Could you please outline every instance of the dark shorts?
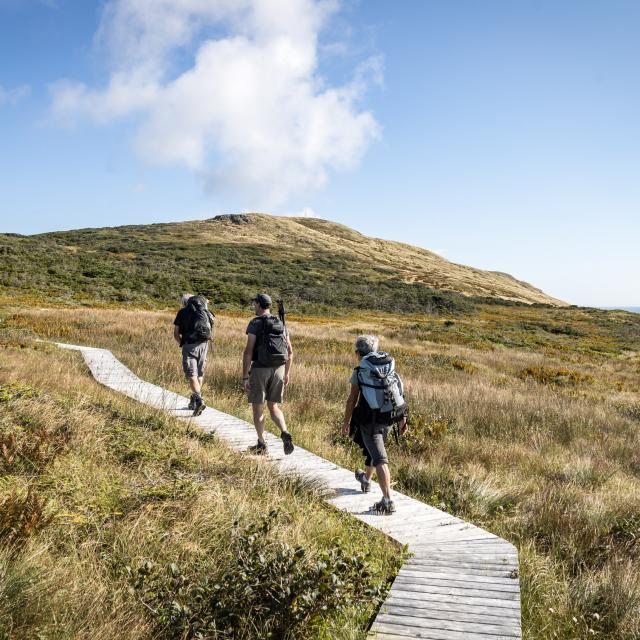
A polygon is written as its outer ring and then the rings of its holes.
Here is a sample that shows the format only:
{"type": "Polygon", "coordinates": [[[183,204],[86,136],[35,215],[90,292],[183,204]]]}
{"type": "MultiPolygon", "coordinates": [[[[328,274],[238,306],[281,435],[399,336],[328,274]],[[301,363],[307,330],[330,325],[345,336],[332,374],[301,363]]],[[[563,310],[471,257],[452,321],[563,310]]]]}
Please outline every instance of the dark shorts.
{"type": "Polygon", "coordinates": [[[203,377],[206,363],[208,348],[208,342],[193,344],[184,344],[182,347],[182,360],[183,370],[187,378],[198,377],[203,377]]]}
{"type": "Polygon", "coordinates": [[[388,457],[385,447],[385,443],[390,429],[390,425],[369,425],[365,427],[357,427],[354,434],[354,442],[360,446],[365,457],[365,466],[375,466],[379,464],[388,464],[388,457]]]}

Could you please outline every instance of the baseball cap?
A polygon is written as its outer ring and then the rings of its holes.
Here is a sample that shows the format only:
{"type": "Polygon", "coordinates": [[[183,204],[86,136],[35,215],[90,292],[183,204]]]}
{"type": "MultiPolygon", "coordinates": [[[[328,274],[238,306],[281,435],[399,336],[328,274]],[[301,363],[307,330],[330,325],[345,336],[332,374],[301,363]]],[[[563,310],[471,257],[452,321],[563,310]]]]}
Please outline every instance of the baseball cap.
{"type": "Polygon", "coordinates": [[[266,294],[258,293],[251,301],[259,303],[262,308],[269,308],[272,304],[272,300],[270,296],[266,294]]]}

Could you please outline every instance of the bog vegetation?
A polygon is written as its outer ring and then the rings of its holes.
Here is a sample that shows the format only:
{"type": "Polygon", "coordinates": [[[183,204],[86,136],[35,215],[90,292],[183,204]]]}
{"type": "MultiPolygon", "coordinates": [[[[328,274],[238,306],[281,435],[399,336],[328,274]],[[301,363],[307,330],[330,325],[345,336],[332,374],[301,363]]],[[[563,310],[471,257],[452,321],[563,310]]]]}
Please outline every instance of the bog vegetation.
{"type": "MultiPolygon", "coordinates": [[[[128,628],[129,637],[190,637],[188,633],[225,633],[259,624],[283,635],[261,593],[250,592],[251,613],[233,610],[238,588],[267,584],[283,575],[303,594],[309,581],[322,583],[324,566],[336,567],[348,606],[343,612],[332,599],[288,608],[286,626],[301,637],[296,616],[303,616],[311,637],[359,637],[398,556],[387,544],[322,506],[310,488],[281,481],[264,464],[244,460],[167,419],[95,387],[76,357],[32,341],[37,337],[107,347],[141,377],[184,393],[177,349],[171,338],[172,313],[146,311],[6,308],[2,325],[1,459],[4,473],[0,533],[10,545],[2,560],[6,583],[0,627],[9,638],[13,629],[51,629],[53,618],[73,638],[85,625],[107,638],[128,628]],[[317,604],[327,604],[334,616],[318,616],[317,604]],[[255,555],[265,558],[265,566],[250,564],[255,555]]],[[[640,316],[622,312],[477,304],[474,314],[441,316],[372,314],[318,318],[300,316],[290,319],[296,361],[287,399],[288,421],[298,443],[349,468],[361,464],[356,450],[338,432],[353,359],[352,341],[362,331],[380,334],[382,347],[393,353],[407,384],[414,416],[411,431],[400,445],[390,442],[395,487],[501,535],[520,550],[524,637],[530,640],[600,638],[628,640],[640,639],[640,316]]],[[[249,420],[250,416],[238,385],[246,315],[220,314],[205,394],[218,408],[249,420]]]]}

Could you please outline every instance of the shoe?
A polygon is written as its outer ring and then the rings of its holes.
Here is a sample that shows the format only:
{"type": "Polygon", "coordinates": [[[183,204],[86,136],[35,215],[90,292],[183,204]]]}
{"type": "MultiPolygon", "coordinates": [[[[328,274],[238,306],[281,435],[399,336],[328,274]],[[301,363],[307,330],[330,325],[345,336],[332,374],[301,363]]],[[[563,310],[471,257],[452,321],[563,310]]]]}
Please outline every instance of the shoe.
{"type": "Polygon", "coordinates": [[[194,400],[194,404],[193,417],[196,417],[202,414],[206,407],[206,405],[202,399],[196,397],[194,400]]]}
{"type": "Polygon", "coordinates": [[[256,445],[251,446],[246,449],[247,453],[257,455],[267,455],[267,447],[266,443],[258,441],[256,445]]]}
{"type": "Polygon", "coordinates": [[[362,493],[369,493],[370,491],[371,485],[370,481],[367,477],[365,471],[358,469],[355,473],[355,478],[360,482],[361,488],[362,493]]]}
{"type": "Polygon", "coordinates": [[[196,408],[195,397],[193,394],[190,396],[190,400],[188,405],[188,409],[193,411],[196,408]]]}
{"type": "Polygon", "coordinates": [[[292,453],[294,449],[294,447],[291,434],[287,432],[282,432],[281,437],[283,444],[284,452],[286,456],[292,453]]]}
{"type": "Polygon", "coordinates": [[[394,501],[383,497],[381,500],[373,505],[372,510],[379,515],[390,515],[396,512],[394,501]]]}

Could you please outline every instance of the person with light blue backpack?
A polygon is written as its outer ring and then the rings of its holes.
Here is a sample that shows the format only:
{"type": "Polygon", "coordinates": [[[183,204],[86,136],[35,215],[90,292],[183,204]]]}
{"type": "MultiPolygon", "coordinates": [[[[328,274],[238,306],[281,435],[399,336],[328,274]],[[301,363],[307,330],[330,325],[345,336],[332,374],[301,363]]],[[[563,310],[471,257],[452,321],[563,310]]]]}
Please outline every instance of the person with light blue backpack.
{"type": "Polygon", "coordinates": [[[395,370],[395,361],[388,353],[378,351],[379,341],[376,336],[363,335],[356,338],[355,353],[359,361],[352,374],[350,392],[346,402],[343,426],[343,435],[348,434],[361,448],[365,457],[365,470],[358,469],[355,474],[363,492],[369,492],[371,479],[375,470],[383,497],[371,507],[375,513],[389,515],[395,512],[395,505],[391,497],[391,480],[388,457],[385,446],[389,431],[396,425],[401,433],[406,432],[408,411],[404,395],[404,386],[401,378],[395,370]]]}

